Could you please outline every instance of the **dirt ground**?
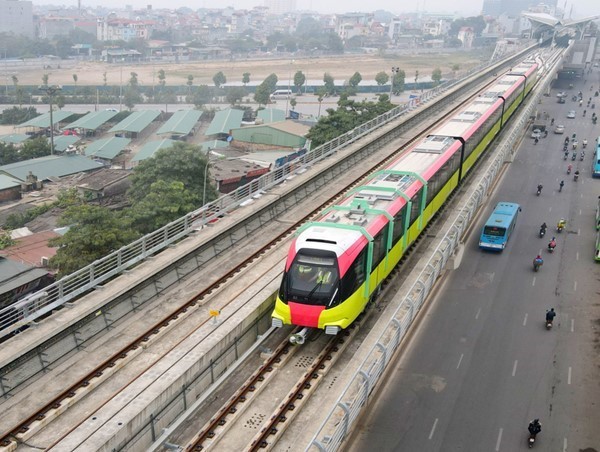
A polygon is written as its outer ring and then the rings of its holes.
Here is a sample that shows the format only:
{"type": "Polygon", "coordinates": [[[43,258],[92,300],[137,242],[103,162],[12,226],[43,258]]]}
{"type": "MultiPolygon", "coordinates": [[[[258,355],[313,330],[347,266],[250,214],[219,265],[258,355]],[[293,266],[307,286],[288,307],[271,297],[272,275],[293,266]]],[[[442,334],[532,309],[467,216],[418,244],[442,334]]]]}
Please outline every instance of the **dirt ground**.
{"type": "Polygon", "coordinates": [[[102,85],[105,71],[108,85],[117,85],[128,80],[130,72],[137,72],[140,85],[158,84],[157,72],[162,68],[166,71],[166,85],[186,85],[188,75],[194,75],[193,85],[207,84],[212,85],[212,76],[219,71],[223,71],[228,82],[241,82],[243,72],[249,72],[251,81],[261,81],[272,72],[276,73],[280,80],[285,80],[301,69],[309,80],[321,80],[325,72],[329,72],[336,80],[349,79],[352,74],[357,71],[362,75],[363,80],[373,80],[377,72],[384,71],[389,72],[393,65],[405,70],[407,81],[413,80],[416,69],[420,74],[420,80],[430,76],[432,70],[438,67],[446,74],[450,74],[452,65],[458,64],[462,71],[478,65],[482,58],[481,54],[473,52],[454,52],[449,53],[402,55],[404,56],[354,55],[293,59],[275,59],[261,60],[255,59],[172,63],[114,64],[95,62],[80,62],[75,68],[65,69],[28,70],[18,74],[19,84],[32,85],[40,83],[44,73],[49,73],[49,83],[67,85],[73,85],[73,74],[77,75],[78,85],[102,85]]]}

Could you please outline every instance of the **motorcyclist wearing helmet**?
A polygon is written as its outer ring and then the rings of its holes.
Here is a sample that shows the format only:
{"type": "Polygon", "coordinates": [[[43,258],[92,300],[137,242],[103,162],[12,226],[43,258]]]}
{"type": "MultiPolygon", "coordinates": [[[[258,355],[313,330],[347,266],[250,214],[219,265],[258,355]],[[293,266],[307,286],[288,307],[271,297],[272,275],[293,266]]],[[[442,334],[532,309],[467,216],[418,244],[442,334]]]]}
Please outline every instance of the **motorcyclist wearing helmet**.
{"type": "Polygon", "coordinates": [[[541,424],[537,418],[536,418],[529,423],[528,430],[530,434],[534,437],[539,433],[541,432],[541,424]]]}
{"type": "Polygon", "coordinates": [[[548,248],[553,250],[556,246],[556,241],[554,236],[549,243],[548,246],[548,248]]]}
{"type": "Polygon", "coordinates": [[[563,218],[561,218],[558,223],[557,226],[558,229],[564,229],[566,226],[566,220],[563,218]]]}
{"type": "Polygon", "coordinates": [[[549,309],[551,310],[546,311],[546,322],[552,323],[556,315],[554,308],[549,309]]]}

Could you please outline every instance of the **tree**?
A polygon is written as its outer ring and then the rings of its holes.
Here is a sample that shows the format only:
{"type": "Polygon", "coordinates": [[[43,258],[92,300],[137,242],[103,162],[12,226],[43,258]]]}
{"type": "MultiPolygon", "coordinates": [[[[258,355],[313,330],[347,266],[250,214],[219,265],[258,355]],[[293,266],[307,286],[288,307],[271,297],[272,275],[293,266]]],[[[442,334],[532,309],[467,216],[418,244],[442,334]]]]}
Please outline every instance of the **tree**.
{"type": "Polygon", "coordinates": [[[210,102],[212,98],[213,94],[212,92],[212,88],[206,85],[201,85],[196,87],[190,96],[188,96],[189,99],[187,101],[194,104],[198,108],[205,104],[210,102]]]}
{"type": "Polygon", "coordinates": [[[29,139],[24,142],[19,151],[19,161],[29,160],[35,158],[43,157],[51,154],[50,145],[49,141],[44,137],[36,137],[38,138],[29,139]]]}
{"type": "Polygon", "coordinates": [[[138,78],[138,74],[135,72],[131,72],[130,75],[129,86],[134,89],[137,89],[139,85],[138,78]]]}
{"type": "Polygon", "coordinates": [[[219,88],[224,84],[226,83],[226,78],[223,72],[221,70],[214,75],[212,79],[216,87],[219,88]]]}
{"type": "Polygon", "coordinates": [[[334,78],[329,73],[325,73],[323,79],[324,85],[326,92],[327,93],[331,95],[335,93],[335,89],[334,78]]]}
{"type": "Polygon", "coordinates": [[[72,77],[74,81],[75,85],[77,85],[78,79],[78,78],[77,74],[73,73],[75,74],[72,74],[72,77]]]}
{"type": "Polygon", "coordinates": [[[48,73],[44,73],[46,74],[43,74],[42,79],[43,85],[46,86],[48,85],[49,78],[49,74],[48,73]]]}
{"type": "Polygon", "coordinates": [[[184,183],[175,180],[167,181],[160,179],[150,185],[148,190],[144,198],[134,204],[126,215],[131,218],[133,227],[139,234],[147,234],[183,216],[194,209],[197,205],[195,197],[190,191],[185,188],[184,183]]]}
{"type": "Polygon", "coordinates": [[[161,88],[161,93],[164,88],[166,83],[166,75],[164,69],[160,69],[158,72],[158,74],[159,84],[161,88]]]}
{"type": "Polygon", "coordinates": [[[453,78],[456,78],[456,74],[459,69],[460,71],[460,65],[456,63],[455,63],[451,65],[451,69],[453,73],[453,78]]]}
{"type": "Polygon", "coordinates": [[[383,71],[380,72],[375,75],[375,80],[378,86],[381,87],[386,84],[389,80],[389,77],[387,73],[383,71]]]}
{"type": "Polygon", "coordinates": [[[252,75],[248,72],[244,72],[242,78],[242,82],[244,85],[245,87],[250,81],[250,75],[252,75]]]}
{"type": "Polygon", "coordinates": [[[306,80],[306,77],[304,73],[303,75],[303,72],[299,70],[294,75],[294,84],[296,88],[297,93],[301,95],[301,88],[304,84],[306,80]]]}
{"type": "Polygon", "coordinates": [[[245,89],[241,87],[232,87],[227,90],[226,98],[227,102],[233,106],[234,105],[238,102],[242,102],[241,101],[243,97],[246,93],[245,89]]]}
{"type": "Polygon", "coordinates": [[[405,79],[406,75],[404,70],[399,69],[394,73],[392,81],[392,89],[394,93],[398,94],[404,91],[405,79]]]}
{"type": "Polygon", "coordinates": [[[107,84],[107,72],[103,72],[103,85],[106,86],[107,84]]]}
{"type": "Polygon", "coordinates": [[[125,90],[123,98],[123,102],[125,105],[130,111],[134,108],[135,104],[141,101],[141,98],[138,92],[134,88],[130,87],[129,87],[125,90]]]}
{"type": "Polygon", "coordinates": [[[11,79],[12,79],[13,84],[15,88],[16,91],[18,84],[18,79],[16,75],[12,75],[11,79]]]}
{"type": "Polygon", "coordinates": [[[256,102],[260,105],[266,105],[269,103],[271,91],[263,84],[265,83],[260,83],[262,84],[258,86],[255,91],[254,98],[256,102]]]}
{"type": "Polygon", "coordinates": [[[297,105],[297,101],[296,98],[292,98],[290,101],[290,103],[292,110],[295,110],[295,106],[297,105]]]}
{"type": "Polygon", "coordinates": [[[435,84],[437,86],[440,82],[442,78],[442,72],[440,68],[435,68],[432,72],[432,73],[431,77],[435,84]]]}
{"type": "Polygon", "coordinates": [[[139,235],[130,228],[129,220],[125,217],[120,217],[112,211],[101,207],[84,204],[68,207],[57,223],[61,226],[69,226],[68,230],[64,235],[51,240],[50,245],[58,249],[56,255],[50,259],[50,266],[59,270],[59,276],[72,273],[100,258],[105,256],[136,239],[139,235]]]}
{"type": "Polygon", "coordinates": [[[194,76],[190,74],[190,75],[187,76],[187,81],[186,83],[188,87],[188,95],[189,95],[193,84],[194,76]]]}
{"type": "Polygon", "coordinates": [[[414,79],[415,85],[415,89],[418,89],[419,70],[416,70],[415,73],[414,79]]]}
{"type": "MultiPolygon", "coordinates": [[[[185,189],[192,194],[195,205],[199,207],[202,199],[204,185],[203,176],[207,159],[197,146],[187,143],[177,142],[170,148],[160,150],[151,158],[145,160],[135,167],[131,179],[131,186],[128,192],[128,197],[133,204],[141,201],[146,195],[152,183],[162,180],[169,183],[176,181],[183,183],[185,189]]],[[[217,193],[213,187],[207,185],[207,197],[208,201],[216,199],[217,193]]]]}
{"type": "Polygon", "coordinates": [[[316,89],[317,99],[319,103],[319,108],[317,117],[320,117],[321,109],[322,102],[324,97],[326,93],[326,91],[325,87],[320,87],[316,89]]]}
{"type": "Polygon", "coordinates": [[[56,105],[59,110],[63,108],[65,106],[66,100],[64,95],[61,94],[55,97],[55,101],[56,105]]]}
{"type": "Polygon", "coordinates": [[[362,81],[362,77],[360,73],[359,72],[355,72],[350,78],[349,81],[349,85],[353,87],[357,87],[360,82],[362,81]]]}

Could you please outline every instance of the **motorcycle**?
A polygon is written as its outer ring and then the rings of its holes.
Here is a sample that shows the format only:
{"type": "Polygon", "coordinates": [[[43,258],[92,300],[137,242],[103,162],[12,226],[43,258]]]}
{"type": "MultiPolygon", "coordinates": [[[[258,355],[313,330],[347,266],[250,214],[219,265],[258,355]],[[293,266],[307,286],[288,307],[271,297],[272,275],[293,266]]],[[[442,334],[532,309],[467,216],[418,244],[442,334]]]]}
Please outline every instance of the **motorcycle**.
{"type": "Polygon", "coordinates": [[[540,228],[539,235],[540,238],[543,238],[544,237],[546,232],[546,228],[540,228]]]}
{"type": "Polygon", "coordinates": [[[572,168],[570,165],[567,169],[567,174],[570,175],[572,170],[572,168]]]}
{"type": "Polygon", "coordinates": [[[552,328],[553,324],[554,323],[550,320],[547,320],[546,323],[546,329],[549,330],[552,328]]]}
{"type": "Polygon", "coordinates": [[[549,253],[553,253],[555,248],[555,246],[551,246],[550,243],[547,248],[549,253]]]}
{"type": "Polygon", "coordinates": [[[534,259],[533,264],[533,268],[535,272],[538,272],[539,268],[543,265],[543,261],[536,259],[534,259]]]}
{"type": "Polygon", "coordinates": [[[537,196],[540,196],[542,190],[539,186],[537,189],[536,195],[537,193],[537,196]]]}
{"type": "Polygon", "coordinates": [[[575,152],[573,152],[571,158],[572,161],[575,161],[577,156],[577,153],[575,152]]]}
{"type": "Polygon", "coordinates": [[[565,162],[568,158],[568,151],[565,151],[564,156],[564,157],[565,162]]]}
{"type": "Polygon", "coordinates": [[[574,181],[576,182],[578,180],[579,174],[576,172],[574,175],[574,181]]]}

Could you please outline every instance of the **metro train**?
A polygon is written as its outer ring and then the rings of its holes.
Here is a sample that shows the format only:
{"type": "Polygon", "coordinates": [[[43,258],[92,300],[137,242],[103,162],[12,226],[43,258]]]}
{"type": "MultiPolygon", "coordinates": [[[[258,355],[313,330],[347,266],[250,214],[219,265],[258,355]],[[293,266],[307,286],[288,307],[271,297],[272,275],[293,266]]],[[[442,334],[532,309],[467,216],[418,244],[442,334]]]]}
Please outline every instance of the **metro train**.
{"type": "Polygon", "coordinates": [[[292,325],[325,330],[326,334],[334,335],[346,328],[360,315],[381,284],[400,260],[403,255],[470,170],[530,91],[537,80],[538,64],[532,60],[526,60],[512,68],[457,112],[385,168],[369,176],[364,184],[348,192],[340,203],[321,212],[316,220],[302,226],[293,240],[288,253],[283,277],[272,314],[272,326],[292,325]]]}

